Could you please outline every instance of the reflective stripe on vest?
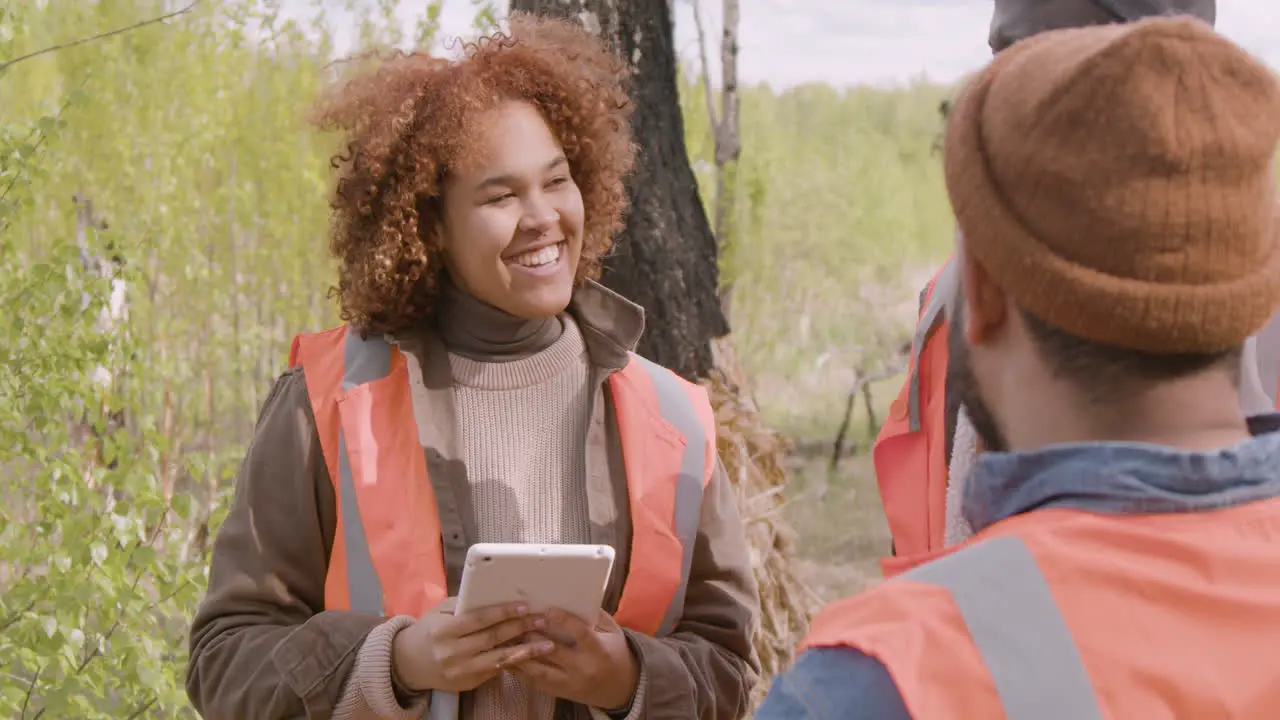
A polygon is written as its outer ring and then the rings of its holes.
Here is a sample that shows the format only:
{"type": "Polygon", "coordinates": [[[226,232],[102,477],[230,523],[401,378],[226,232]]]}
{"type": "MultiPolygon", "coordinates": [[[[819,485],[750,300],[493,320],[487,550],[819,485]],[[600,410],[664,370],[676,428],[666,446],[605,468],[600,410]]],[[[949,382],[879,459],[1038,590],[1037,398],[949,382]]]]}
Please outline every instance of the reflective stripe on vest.
{"type": "Polygon", "coordinates": [[[418,532],[402,518],[438,518],[438,509],[417,433],[406,358],[381,336],[362,340],[358,334],[342,328],[296,338],[290,357],[291,366],[302,366],[324,457],[337,501],[337,525],[326,578],[326,609],[345,609],[377,615],[422,615],[447,597],[441,534],[418,532]]]}
{"type": "Polygon", "coordinates": [[[1267,398],[1266,407],[1280,409],[1280,312],[1277,312],[1253,338],[1253,357],[1254,373],[1260,386],[1259,393],[1267,398]]]}
{"type": "Polygon", "coordinates": [[[614,618],[621,625],[649,635],[662,636],[670,633],[681,618],[701,514],[703,493],[715,470],[715,419],[704,389],[687,382],[666,369],[633,353],[626,367],[609,377],[622,448],[633,527],[633,547],[628,578],[614,618]],[[679,452],[678,463],[655,466],[653,452],[669,456],[679,452]],[[677,574],[672,574],[671,552],[681,558],[677,574]],[[666,609],[655,625],[652,611],[656,606],[666,609]],[[674,430],[672,436],[651,430],[664,427],[674,430]],[[661,445],[672,445],[663,452],[661,445]],[[655,418],[664,422],[654,426],[655,418]]]}
{"type": "MultiPolygon", "coordinates": [[[[440,530],[424,532],[421,517],[438,521],[438,511],[418,434],[417,397],[404,353],[378,335],[365,340],[343,328],[295,338],[289,365],[303,367],[321,445],[338,500],[338,522],[326,583],[326,608],[386,615],[423,615],[448,595],[440,530]]],[[[634,354],[626,366],[609,378],[626,474],[633,533],[628,574],[615,618],[620,626],[649,635],[668,635],[680,621],[701,514],[703,493],[715,469],[715,421],[705,390],[634,354]]]]}
{"type": "Polygon", "coordinates": [[[901,579],[941,587],[948,591],[994,683],[1007,720],[1101,720],[1102,713],[1075,642],[1035,558],[1021,539],[1009,535],[987,540],[902,574],[901,579]]]}
{"type": "MultiPolygon", "coordinates": [[[[908,381],[909,385],[907,409],[910,432],[920,431],[922,425],[922,413],[920,395],[920,361],[927,343],[935,337],[935,331],[939,329],[945,321],[947,305],[954,296],[959,286],[959,266],[954,255],[937,274],[927,289],[926,300],[912,341],[910,365],[912,371],[908,381]]],[[[939,338],[945,343],[947,339],[943,336],[939,338]]]]}
{"type": "Polygon", "coordinates": [[[1006,518],[942,557],[854,597],[833,602],[814,618],[800,649],[848,646],[878,660],[886,668],[913,718],[1096,720],[1103,718],[1273,718],[1280,699],[1275,669],[1275,638],[1280,636],[1280,588],[1274,581],[1280,562],[1280,497],[1250,501],[1236,497],[1231,506],[1183,512],[1103,513],[1060,506],[1006,518]]]}
{"type": "MultiPolygon", "coordinates": [[[[344,522],[342,537],[344,542],[347,576],[345,582],[348,589],[350,609],[361,613],[383,614],[385,609],[382,587],[374,567],[369,544],[360,510],[345,434],[340,426],[338,440],[339,480],[338,484],[340,515],[344,522]]],[[[356,333],[348,333],[344,346],[344,369],[341,385],[343,391],[347,392],[390,375],[393,355],[391,345],[381,338],[362,340],[356,333]]],[[[425,472],[420,476],[414,474],[414,481],[425,481],[425,472]]],[[[438,583],[442,576],[434,579],[438,583]]]]}
{"type": "Polygon", "coordinates": [[[945,510],[947,483],[945,387],[947,357],[946,308],[959,286],[959,264],[952,258],[929,283],[923,295],[920,317],[912,344],[908,378],[890,408],[889,416],[881,428],[872,451],[878,486],[893,541],[894,557],[881,559],[882,570],[886,578],[916,564],[929,553],[942,549],[945,533],[946,515],[945,510]]]}

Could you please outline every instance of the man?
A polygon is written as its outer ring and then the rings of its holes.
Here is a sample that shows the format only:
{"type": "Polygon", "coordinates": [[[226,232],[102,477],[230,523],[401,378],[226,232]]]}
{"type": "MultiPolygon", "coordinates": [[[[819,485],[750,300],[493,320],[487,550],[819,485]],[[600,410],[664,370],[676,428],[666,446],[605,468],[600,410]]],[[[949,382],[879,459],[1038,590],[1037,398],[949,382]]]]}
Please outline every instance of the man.
{"type": "MultiPolygon", "coordinates": [[[[954,263],[948,263],[921,293],[921,315],[913,343],[908,378],[892,405],[872,452],[881,498],[892,537],[891,557],[882,559],[883,574],[890,577],[917,564],[931,554],[968,536],[969,532],[958,512],[963,480],[977,453],[976,437],[954,391],[947,391],[946,306],[958,283],[954,263]]],[[[1163,14],[1186,14],[1213,25],[1216,14],[1216,0],[995,0],[988,43],[995,55],[1021,40],[1047,30],[1128,22],[1163,14]]],[[[1275,383],[1280,374],[1280,326],[1263,343],[1266,352],[1255,354],[1252,341],[1244,354],[1246,400],[1255,412],[1275,405],[1261,389],[1269,386],[1271,398],[1276,396],[1275,383]],[[1258,378],[1257,359],[1263,360],[1269,369],[1258,378]]]]}
{"type": "Polygon", "coordinates": [[[1000,55],[964,90],[948,120],[944,176],[960,230],[955,261],[961,288],[951,307],[949,383],[964,404],[985,450],[968,481],[962,510],[977,534],[943,556],[823,611],[814,621],[794,668],[776,681],[756,720],[906,719],[1100,720],[1104,718],[1263,718],[1280,706],[1274,643],[1280,631],[1280,418],[1276,413],[1247,418],[1238,394],[1243,345],[1280,308],[1280,213],[1274,156],[1280,136],[1280,85],[1270,69],[1195,19],[1157,18],[1130,24],[1053,31],[1019,43],[1000,55]]]}

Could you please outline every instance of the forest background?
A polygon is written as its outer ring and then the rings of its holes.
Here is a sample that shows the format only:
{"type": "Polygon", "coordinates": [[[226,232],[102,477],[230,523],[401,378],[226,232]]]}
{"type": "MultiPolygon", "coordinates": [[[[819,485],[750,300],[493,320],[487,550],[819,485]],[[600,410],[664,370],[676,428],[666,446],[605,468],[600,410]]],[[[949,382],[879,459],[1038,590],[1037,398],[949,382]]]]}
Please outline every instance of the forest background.
{"type": "MultiPolygon", "coordinates": [[[[262,401],[284,364],[292,335],[337,324],[335,307],[324,294],[334,275],[326,250],[332,140],[310,131],[303,118],[316,94],[335,73],[333,20],[323,13],[299,23],[265,0],[205,0],[164,22],[146,23],[187,6],[155,0],[0,0],[0,349],[0,654],[0,717],[194,717],[183,692],[187,623],[205,584],[208,546],[230,500],[234,477],[262,401]],[[127,31],[79,44],[72,41],[120,28],[127,31]]],[[[735,285],[731,319],[734,343],[765,423],[786,439],[788,479],[781,511],[798,534],[792,563],[816,603],[873,583],[889,542],[866,452],[869,438],[901,381],[902,345],[909,339],[918,290],[950,250],[951,225],[936,147],[947,86],[921,81],[893,88],[799,85],[779,92],[765,85],[742,86],[735,245],[720,260],[721,281],[735,285]],[[831,468],[832,443],[846,413],[846,396],[868,377],[878,378],[861,394],[839,466],[831,468]]],[[[427,4],[409,33],[389,0],[349,0],[341,5],[357,47],[433,44],[439,40],[439,0],[427,4]]],[[[714,142],[700,67],[686,62],[679,81],[687,150],[705,199],[715,181],[714,142]]],[[[491,27],[500,13],[484,2],[474,4],[476,30],[491,27]]]]}

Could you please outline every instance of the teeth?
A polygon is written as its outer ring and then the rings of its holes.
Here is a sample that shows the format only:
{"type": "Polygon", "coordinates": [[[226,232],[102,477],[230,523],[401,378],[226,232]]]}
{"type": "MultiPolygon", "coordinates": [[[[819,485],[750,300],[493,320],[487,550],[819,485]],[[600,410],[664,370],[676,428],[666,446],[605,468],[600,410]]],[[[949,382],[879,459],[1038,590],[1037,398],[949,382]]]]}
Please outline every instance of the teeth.
{"type": "Polygon", "coordinates": [[[558,243],[554,245],[545,247],[538,250],[524,253],[515,257],[512,261],[519,265],[527,267],[538,267],[548,265],[554,263],[560,258],[561,250],[561,245],[558,243]]]}

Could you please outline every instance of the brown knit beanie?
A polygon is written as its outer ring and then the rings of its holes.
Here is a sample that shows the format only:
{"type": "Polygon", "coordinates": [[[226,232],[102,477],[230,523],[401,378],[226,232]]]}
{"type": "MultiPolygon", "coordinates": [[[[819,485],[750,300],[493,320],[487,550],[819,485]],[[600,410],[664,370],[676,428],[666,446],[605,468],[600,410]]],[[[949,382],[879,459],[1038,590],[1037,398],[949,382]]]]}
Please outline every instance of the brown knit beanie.
{"type": "Polygon", "coordinates": [[[966,87],[949,116],[945,147],[945,180],[966,247],[1019,306],[1046,323],[1079,337],[1112,346],[1161,354],[1218,352],[1234,348],[1262,327],[1280,305],[1280,217],[1274,161],[1280,136],[1280,84],[1267,67],[1200,21],[1183,18],[1154,18],[1134,23],[1052,31],[1022,41],[998,57],[966,87]]]}

